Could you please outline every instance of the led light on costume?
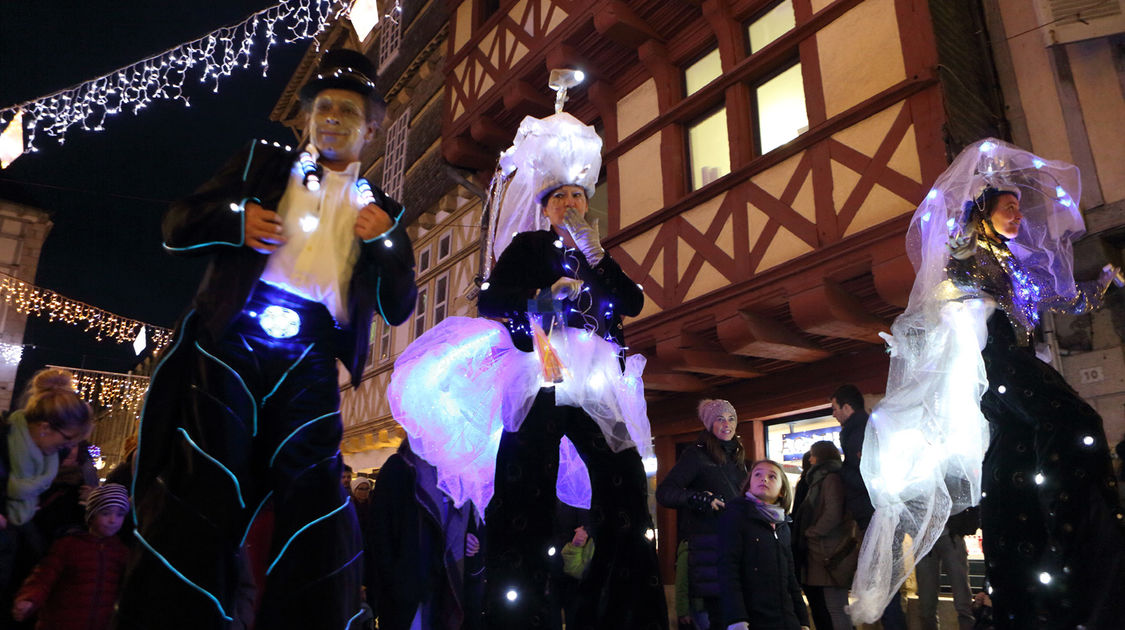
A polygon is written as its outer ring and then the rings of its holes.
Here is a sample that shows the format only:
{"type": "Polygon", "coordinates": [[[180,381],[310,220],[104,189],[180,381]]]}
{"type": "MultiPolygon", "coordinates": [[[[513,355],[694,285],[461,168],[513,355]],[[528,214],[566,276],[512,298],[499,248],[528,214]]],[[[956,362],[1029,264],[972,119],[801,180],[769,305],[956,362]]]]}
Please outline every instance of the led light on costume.
{"type": "Polygon", "coordinates": [[[314,192],[319,191],[321,185],[322,167],[308,149],[300,154],[298,161],[298,168],[303,177],[303,183],[309,191],[314,192]]]}
{"type": "Polygon", "coordinates": [[[375,203],[375,197],[370,184],[365,178],[358,178],[355,185],[357,193],[358,205],[362,208],[375,203]]]}
{"type": "Polygon", "coordinates": [[[258,318],[260,326],[271,337],[277,339],[285,339],[293,337],[300,331],[300,315],[291,309],[275,305],[270,305],[265,308],[258,318]]]}

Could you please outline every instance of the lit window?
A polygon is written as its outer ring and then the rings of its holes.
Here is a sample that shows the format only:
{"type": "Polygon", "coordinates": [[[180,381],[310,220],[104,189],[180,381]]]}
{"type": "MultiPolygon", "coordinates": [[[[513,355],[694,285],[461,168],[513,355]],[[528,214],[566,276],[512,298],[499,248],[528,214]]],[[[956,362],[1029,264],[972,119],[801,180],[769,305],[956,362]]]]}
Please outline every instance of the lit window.
{"type": "Polygon", "coordinates": [[[685,82],[685,96],[689,96],[720,76],[722,72],[719,50],[716,48],[686,68],[684,72],[685,82]]]}
{"type": "Polygon", "coordinates": [[[764,154],[788,142],[808,130],[808,122],[806,110],[801,64],[797,63],[757,86],[754,91],[757,136],[761,153],[764,154]]]}
{"type": "Polygon", "coordinates": [[[406,109],[387,129],[382,189],[391,199],[402,200],[405,162],[410,115],[410,110],[406,109]]]}
{"type": "Polygon", "coordinates": [[[726,108],[724,107],[688,126],[688,144],[692,178],[692,189],[696,190],[729,173],[730,164],[729,140],[727,131],[726,108]]]}
{"type": "Polygon", "coordinates": [[[428,290],[425,288],[419,288],[417,298],[417,303],[414,315],[413,330],[414,338],[418,338],[425,332],[426,314],[428,299],[428,290]]]}
{"type": "Polygon", "coordinates": [[[445,318],[447,313],[448,293],[448,273],[438,278],[435,283],[434,306],[434,327],[445,318]]]}
{"type": "Polygon", "coordinates": [[[796,26],[792,0],[784,0],[751,22],[748,27],[748,36],[751,54],[754,54],[796,26]]]}

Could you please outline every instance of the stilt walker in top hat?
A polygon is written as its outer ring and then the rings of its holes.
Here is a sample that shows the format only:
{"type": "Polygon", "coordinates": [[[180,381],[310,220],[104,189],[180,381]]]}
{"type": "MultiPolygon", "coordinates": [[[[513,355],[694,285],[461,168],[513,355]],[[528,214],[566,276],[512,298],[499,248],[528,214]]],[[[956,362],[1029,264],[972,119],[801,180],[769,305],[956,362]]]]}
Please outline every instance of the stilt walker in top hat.
{"type": "Polygon", "coordinates": [[[271,501],[275,517],[265,583],[258,585],[260,606],[253,624],[259,628],[351,628],[359,620],[362,550],[354,510],[341,488],[340,420],[336,360],[343,361],[356,385],[362,372],[372,319],[376,313],[393,326],[407,319],[416,300],[412,249],[401,220],[402,206],[360,177],[360,156],[386,112],[375,86],[373,65],[360,53],[343,49],[325,52],[316,74],[301,90],[309,140],[295,151],[258,141],[251,143],[190,197],[173,204],[163,223],[165,246],[172,254],[211,255],[208,271],[170,349],[157,369],[143,410],[133,489],[137,544],[119,606],[117,629],[220,629],[247,625],[238,597],[240,548],[264,504],[271,501]]]}

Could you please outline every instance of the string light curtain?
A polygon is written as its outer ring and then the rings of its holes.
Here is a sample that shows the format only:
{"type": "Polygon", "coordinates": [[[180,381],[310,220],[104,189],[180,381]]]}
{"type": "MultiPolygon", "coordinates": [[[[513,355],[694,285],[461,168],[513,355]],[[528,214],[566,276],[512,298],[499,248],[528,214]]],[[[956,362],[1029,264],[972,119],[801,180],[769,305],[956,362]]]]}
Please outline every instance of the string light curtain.
{"type": "Polygon", "coordinates": [[[76,392],[81,398],[94,405],[109,409],[121,406],[134,413],[138,413],[149,385],[149,377],[145,376],[92,370],[62,366],[50,365],[46,367],[68,371],[73,375],[76,392]]]}
{"type": "Polygon", "coordinates": [[[67,132],[76,125],[85,130],[101,131],[107,117],[126,111],[135,114],[156,100],[179,101],[190,107],[187,86],[193,82],[210,84],[214,92],[218,91],[220,80],[240,68],[249,68],[253,60],[252,50],[256,42],[263,41],[265,46],[260,63],[263,76],[268,72],[268,52],[281,39],[285,44],[317,36],[343,9],[338,0],[284,0],[251,15],[238,24],[221,28],[205,36],[86,82],[45,96],[0,110],[0,129],[6,129],[13,120],[26,130],[25,151],[35,153],[37,133],[43,132],[63,143],[67,132]]]}
{"type": "Polygon", "coordinates": [[[100,341],[108,339],[121,343],[133,343],[144,327],[157,353],[172,340],[173,329],[154,326],[138,320],[127,318],[61,295],[53,291],[41,288],[0,272],[0,297],[20,314],[31,315],[82,327],[100,341]]]}

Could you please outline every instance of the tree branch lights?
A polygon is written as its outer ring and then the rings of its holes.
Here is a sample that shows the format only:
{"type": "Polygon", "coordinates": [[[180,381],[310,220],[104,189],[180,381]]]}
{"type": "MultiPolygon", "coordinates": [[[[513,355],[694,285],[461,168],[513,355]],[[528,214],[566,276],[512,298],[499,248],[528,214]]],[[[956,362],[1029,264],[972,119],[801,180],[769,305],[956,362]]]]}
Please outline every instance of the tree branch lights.
{"type": "Polygon", "coordinates": [[[37,133],[43,132],[63,143],[67,132],[77,124],[84,130],[102,131],[107,117],[126,111],[136,114],[154,101],[165,100],[180,101],[188,107],[187,85],[192,81],[213,84],[212,91],[217,92],[221,78],[229,76],[238,68],[249,68],[253,58],[252,49],[256,41],[263,40],[265,47],[260,64],[264,77],[268,71],[268,52],[280,37],[285,44],[317,36],[339,13],[338,0],[285,0],[251,15],[238,24],[221,28],[205,36],[86,82],[39,98],[0,110],[0,128],[4,128],[22,113],[26,132],[26,151],[35,153],[37,133]]]}
{"type": "Polygon", "coordinates": [[[51,322],[60,321],[77,326],[84,326],[84,331],[94,334],[98,341],[108,338],[121,344],[134,343],[142,327],[146,327],[155,348],[159,351],[171,341],[173,334],[171,329],[159,327],[115,314],[28,283],[0,272],[0,297],[20,314],[47,317],[51,322]]]}
{"type": "Polygon", "coordinates": [[[75,387],[79,397],[94,405],[109,409],[120,406],[135,413],[139,411],[149,386],[149,376],[125,374],[51,365],[46,367],[68,371],[73,375],[75,387]]]}

